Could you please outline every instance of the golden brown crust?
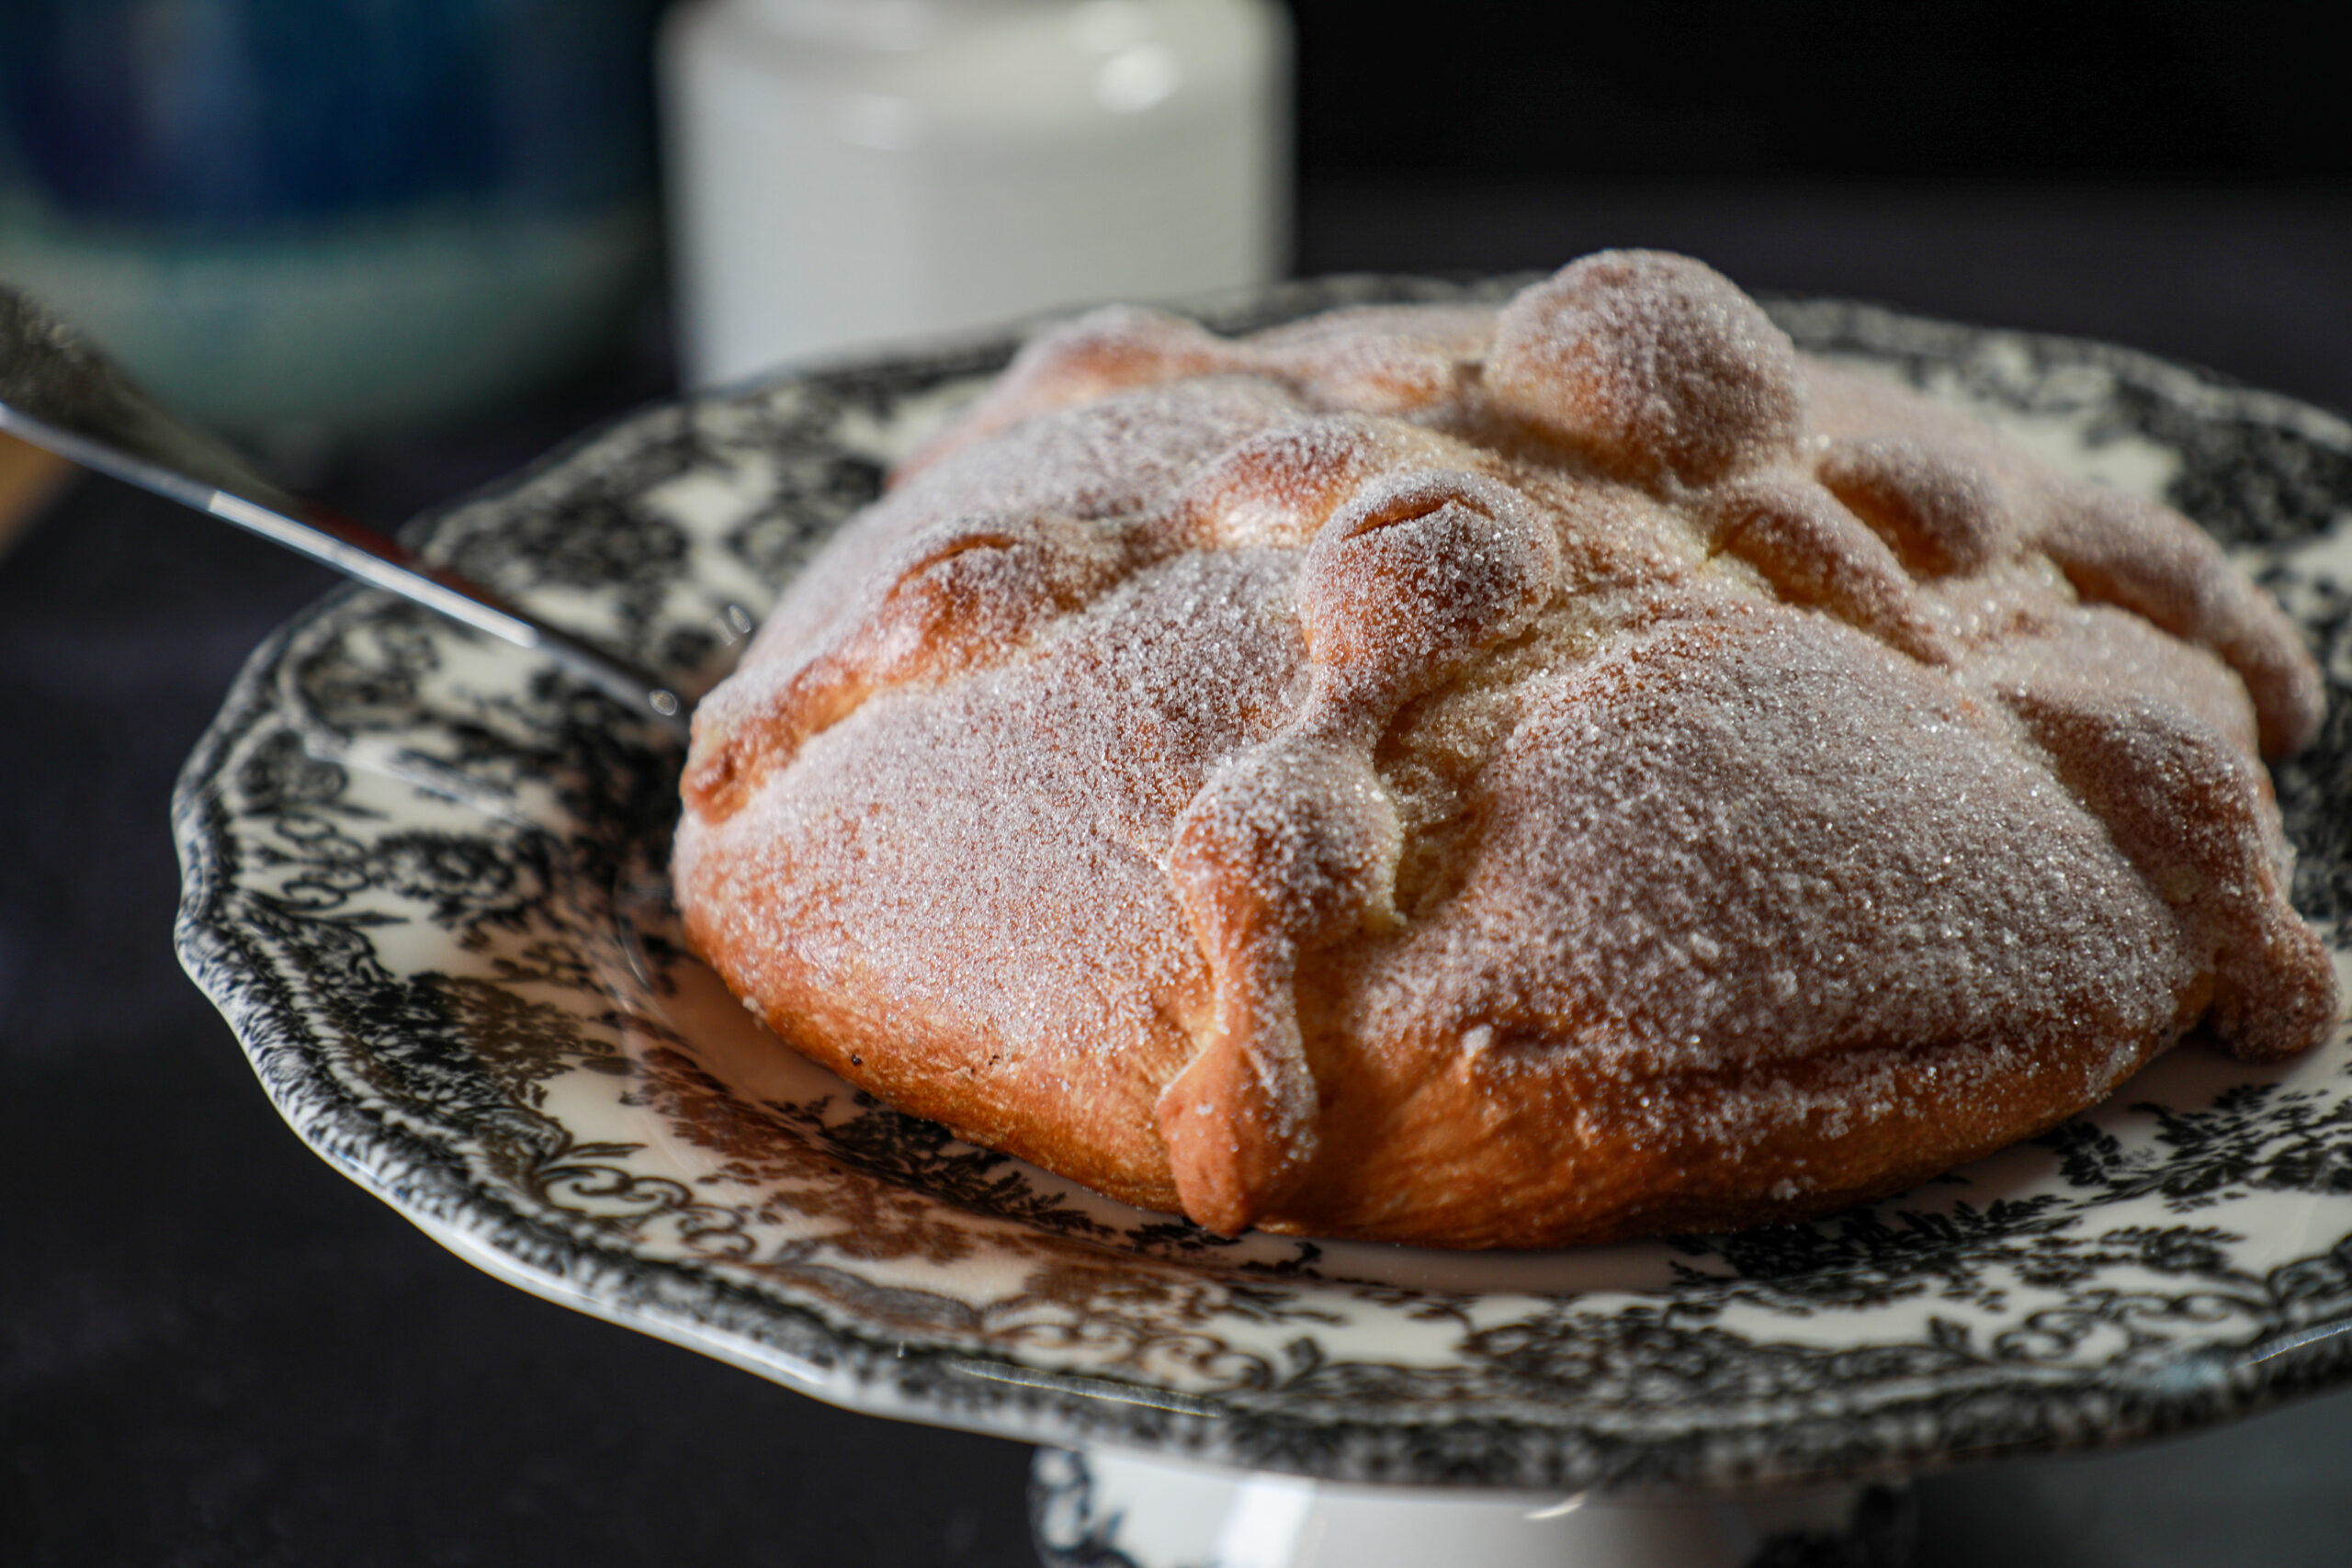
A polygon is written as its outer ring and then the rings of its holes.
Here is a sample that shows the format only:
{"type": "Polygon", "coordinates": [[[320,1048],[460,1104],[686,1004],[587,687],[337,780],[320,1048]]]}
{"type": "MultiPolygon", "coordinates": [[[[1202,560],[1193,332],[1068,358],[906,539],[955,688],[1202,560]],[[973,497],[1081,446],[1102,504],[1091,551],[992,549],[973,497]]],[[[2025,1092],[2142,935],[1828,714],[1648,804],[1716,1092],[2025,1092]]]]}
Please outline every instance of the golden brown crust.
{"type": "Polygon", "coordinates": [[[698,712],[675,877],[695,944],[791,1044],[891,1101],[1125,1200],[1204,1223],[1450,1246],[1541,1246],[1792,1216],[1900,1188],[2079,1111],[2192,1028],[2263,1059],[2312,1044],[2338,1008],[2326,954],[2283,901],[2285,851],[2256,749],[2291,750],[2319,720],[2318,679],[2285,619],[2177,514],[2052,474],[1959,415],[1799,356],[1744,295],[1687,259],[1615,252],[1579,262],[1493,312],[1458,308],[1347,311],[1241,341],[1148,311],[1099,313],[1044,338],[794,585],[736,676],[698,712]]]}

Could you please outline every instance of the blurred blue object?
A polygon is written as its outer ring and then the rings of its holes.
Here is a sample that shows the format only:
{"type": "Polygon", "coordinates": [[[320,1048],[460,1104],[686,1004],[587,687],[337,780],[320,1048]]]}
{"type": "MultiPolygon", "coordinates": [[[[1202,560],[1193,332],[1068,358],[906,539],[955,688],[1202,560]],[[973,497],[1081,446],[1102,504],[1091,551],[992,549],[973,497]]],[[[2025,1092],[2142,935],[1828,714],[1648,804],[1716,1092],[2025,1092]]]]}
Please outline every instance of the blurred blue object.
{"type": "Polygon", "coordinates": [[[559,374],[611,341],[649,283],[657,239],[650,52],[658,0],[7,0],[0,6],[0,271],[82,324],[171,402],[244,434],[300,442],[454,417],[559,374]]]}

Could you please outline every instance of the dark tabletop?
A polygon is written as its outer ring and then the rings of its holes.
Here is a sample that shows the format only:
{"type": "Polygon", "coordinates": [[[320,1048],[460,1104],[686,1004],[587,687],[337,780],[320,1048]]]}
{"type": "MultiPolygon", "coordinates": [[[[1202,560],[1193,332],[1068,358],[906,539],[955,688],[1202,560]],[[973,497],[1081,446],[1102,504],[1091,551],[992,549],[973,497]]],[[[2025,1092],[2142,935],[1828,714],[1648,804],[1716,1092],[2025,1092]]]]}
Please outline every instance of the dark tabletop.
{"type": "MultiPolygon", "coordinates": [[[[1028,1452],[1015,1444],[841,1413],[695,1355],[538,1302],[472,1270],[309,1154],[276,1118],[221,1021],[176,968],[168,941],[178,884],[165,819],[171,780],[251,647],[329,581],[269,547],[95,479],[71,488],[0,561],[0,1191],[10,1200],[0,1255],[0,1564],[1013,1564],[1030,1562],[1023,1499],[1028,1452]]],[[[1328,180],[1308,190],[1300,227],[1299,270],[1484,270],[1546,266],[1607,243],[1690,249],[1757,290],[1855,295],[1958,318],[2098,336],[2181,357],[2338,409],[2352,408],[2352,194],[2339,186],[1447,186],[1328,180]]],[[[2352,1528],[2352,1393],[2154,1447],[1948,1473],[1918,1487],[1921,1568],[1963,1563],[2340,1563],[2352,1528]]],[[[390,519],[497,476],[563,436],[662,389],[650,340],[586,380],[458,432],[373,446],[313,475],[319,490],[359,514],[390,519]]]]}

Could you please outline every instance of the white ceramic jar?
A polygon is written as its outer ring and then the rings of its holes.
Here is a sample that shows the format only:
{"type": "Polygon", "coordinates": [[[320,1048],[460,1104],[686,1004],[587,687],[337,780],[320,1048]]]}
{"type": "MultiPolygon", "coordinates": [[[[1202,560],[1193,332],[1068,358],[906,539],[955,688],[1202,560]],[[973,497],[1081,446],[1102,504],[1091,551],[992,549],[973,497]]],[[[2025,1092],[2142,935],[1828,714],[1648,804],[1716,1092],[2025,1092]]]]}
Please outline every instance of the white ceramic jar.
{"type": "Polygon", "coordinates": [[[1159,299],[1264,283],[1281,271],[1287,243],[1290,49],[1286,15],[1271,0],[690,0],[670,15],[662,62],[673,267],[685,377],[706,386],[870,344],[953,333],[1046,309],[1113,299],[1159,299]]]}

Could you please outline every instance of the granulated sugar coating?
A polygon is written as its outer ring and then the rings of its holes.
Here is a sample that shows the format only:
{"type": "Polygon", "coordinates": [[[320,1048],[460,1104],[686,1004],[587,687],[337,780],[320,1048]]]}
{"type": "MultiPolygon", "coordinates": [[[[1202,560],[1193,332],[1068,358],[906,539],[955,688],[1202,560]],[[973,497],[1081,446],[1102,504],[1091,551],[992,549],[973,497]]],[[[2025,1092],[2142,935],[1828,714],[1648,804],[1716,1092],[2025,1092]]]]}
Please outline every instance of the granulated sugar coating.
{"type": "Polygon", "coordinates": [[[1236,341],[1155,311],[1101,311],[1046,335],[794,584],[734,677],[698,711],[675,878],[694,943],[790,1044],[896,1103],[1133,1202],[1204,1224],[1461,1247],[1541,1246],[1799,1216],[1909,1185],[2075,1113],[2187,1033],[2255,1059],[2311,1046],[2337,1014],[2325,952],[2284,902],[2287,855],[2259,753],[2293,750],[2317,728],[2322,688],[2290,625],[2184,518],[2047,470],[1963,416],[1802,357],[1745,295],[1687,258],[1617,252],[1580,261],[1493,311],[1452,306],[1346,311],[1236,341]]]}

